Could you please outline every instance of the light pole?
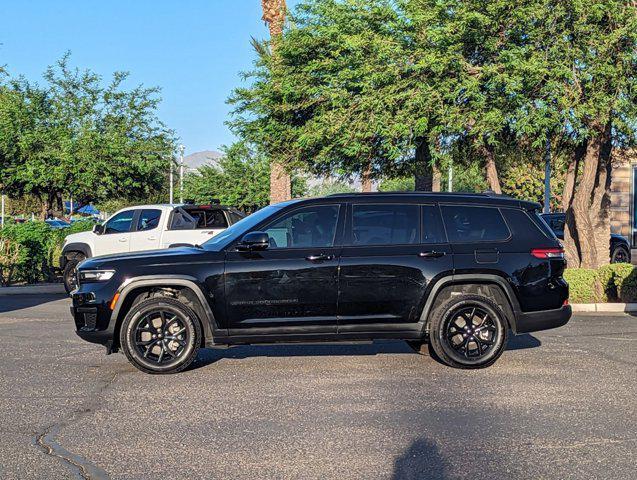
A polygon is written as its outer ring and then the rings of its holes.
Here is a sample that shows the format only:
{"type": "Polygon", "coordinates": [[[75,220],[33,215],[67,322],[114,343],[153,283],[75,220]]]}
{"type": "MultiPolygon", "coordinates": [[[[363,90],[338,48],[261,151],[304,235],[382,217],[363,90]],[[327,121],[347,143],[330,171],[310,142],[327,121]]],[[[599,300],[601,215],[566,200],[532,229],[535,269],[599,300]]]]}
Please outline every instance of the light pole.
{"type": "Polygon", "coordinates": [[[548,137],[546,142],[545,161],[545,167],[544,190],[544,207],[543,209],[544,213],[550,213],[550,191],[551,159],[551,146],[550,137],[548,137]]]}
{"type": "Polygon", "coordinates": [[[173,162],[174,164],[173,158],[171,158],[169,164],[169,203],[173,205],[173,185],[174,181],[173,180],[173,162]]]}
{"type": "Polygon", "coordinates": [[[184,201],[183,194],[183,188],[184,166],[184,156],[185,146],[180,144],[179,148],[180,152],[180,203],[184,204],[183,203],[184,201]]]}
{"type": "Polygon", "coordinates": [[[0,219],[1,217],[0,223],[0,227],[4,228],[5,218],[5,195],[3,192],[1,196],[1,200],[0,219]]]}
{"type": "Polygon", "coordinates": [[[447,191],[452,193],[453,189],[453,162],[450,161],[448,167],[448,186],[447,191]]]}

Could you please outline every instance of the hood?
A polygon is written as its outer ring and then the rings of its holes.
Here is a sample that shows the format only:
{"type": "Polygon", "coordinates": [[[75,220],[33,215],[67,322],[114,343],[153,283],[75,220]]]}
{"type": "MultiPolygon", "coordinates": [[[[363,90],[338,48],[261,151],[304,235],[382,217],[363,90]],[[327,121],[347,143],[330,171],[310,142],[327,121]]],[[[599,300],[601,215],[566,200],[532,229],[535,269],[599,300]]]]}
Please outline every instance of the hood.
{"type": "Polygon", "coordinates": [[[120,263],[126,264],[133,262],[138,265],[142,264],[149,265],[157,265],[175,263],[182,263],[196,261],[192,258],[203,254],[207,255],[206,259],[211,261],[222,260],[224,256],[223,252],[211,252],[200,248],[190,247],[178,247],[166,249],[153,250],[98,256],[85,260],[81,265],[82,269],[101,268],[108,267],[120,263]]]}
{"type": "Polygon", "coordinates": [[[65,244],[74,243],[89,243],[92,239],[95,234],[91,231],[82,232],[70,234],[65,237],[65,244]]]}

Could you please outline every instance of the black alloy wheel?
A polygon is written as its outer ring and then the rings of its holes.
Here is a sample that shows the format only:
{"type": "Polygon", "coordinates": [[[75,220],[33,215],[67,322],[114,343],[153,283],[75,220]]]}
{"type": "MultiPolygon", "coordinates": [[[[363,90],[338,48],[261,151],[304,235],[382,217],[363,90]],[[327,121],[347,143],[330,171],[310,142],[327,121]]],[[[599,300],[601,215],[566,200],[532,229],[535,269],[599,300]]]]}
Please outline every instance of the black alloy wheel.
{"type": "Polygon", "coordinates": [[[123,323],[120,335],[120,342],[127,357],[134,366],[147,373],[174,373],[185,369],[195,358],[201,342],[201,329],[199,321],[196,315],[189,306],[176,299],[165,297],[155,297],[141,302],[130,309],[123,323]]]}
{"type": "Polygon", "coordinates": [[[442,362],[450,366],[461,368],[480,368],[488,366],[494,363],[504,351],[508,333],[508,328],[505,316],[499,306],[490,298],[480,295],[462,295],[452,298],[437,308],[431,323],[430,341],[434,351],[442,362]]]}

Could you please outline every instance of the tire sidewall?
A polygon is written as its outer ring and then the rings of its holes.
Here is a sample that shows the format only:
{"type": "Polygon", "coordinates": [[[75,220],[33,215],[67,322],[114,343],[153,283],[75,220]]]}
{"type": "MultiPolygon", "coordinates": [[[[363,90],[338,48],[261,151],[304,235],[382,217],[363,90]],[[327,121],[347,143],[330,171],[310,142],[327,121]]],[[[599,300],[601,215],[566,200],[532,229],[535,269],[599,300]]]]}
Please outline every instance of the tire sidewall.
{"type": "Polygon", "coordinates": [[[615,258],[618,251],[621,251],[625,254],[627,263],[628,262],[630,262],[630,254],[627,249],[622,245],[620,245],[614,248],[611,257],[611,263],[618,263],[620,262],[616,262],[615,258]]]}
{"type": "Polygon", "coordinates": [[[76,256],[68,261],[64,268],[63,275],[63,281],[66,292],[69,293],[77,287],[77,278],[76,281],[76,285],[73,289],[67,282],[69,274],[73,272],[76,269],[77,265],[85,259],[83,256],[79,257],[76,256]]]}
{"type": "Polygon", "coordinates": [[[493,364],[501,355],[506,345],[508,334],[508,326],[504,315],[500,308],[488,298],[475,295],[463,297],[449,301],[440,308],[432,325],[431,339],[433,348],[442,360],[450,366],[465,368],[482,368],[493,364]],[[479,307],[487,311],[497,324],[498,334],[497,342],[486,356],[474,360],[470,360],[456,352],[449,344],[445,337],[448,322],[452,320],[453,315],[460,309],[473,306],[479,307]]]}
{"type": "Polygon", "coordinates": [[[177,300],[173,299],[153,298],[140,303],[132,308],[125,318],[120,331],[120,344],[126,356],[133,365],[144,372],[157,374],[178,372],[184,369],[194,360],[201,338],[201,330],[195,314],[190,308],[177,300]],[[135,329],[139,321],[148,314],[159,309],[170,312],[179,314],[187,330],[188,343],[180,357],[180,361],[166,365],[159,365],[143,358],[132,343],[134,341],[135,329]]]}

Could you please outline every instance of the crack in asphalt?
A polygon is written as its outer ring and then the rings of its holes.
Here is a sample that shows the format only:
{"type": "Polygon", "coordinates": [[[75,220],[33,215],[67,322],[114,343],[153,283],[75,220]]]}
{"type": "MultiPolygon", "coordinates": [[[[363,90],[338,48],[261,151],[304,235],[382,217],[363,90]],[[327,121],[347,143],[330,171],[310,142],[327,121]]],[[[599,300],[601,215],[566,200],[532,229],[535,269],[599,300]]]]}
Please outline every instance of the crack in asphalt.
{"type": "Polygon", "coordinates": [[[81,407],[70,414],[67,418],[57,421],[36,434],[34,442],[45,454],[59,459],[64,463],[69,465],[75,469],[77,478],[88,480],[107,480],[110,478],[107,472],[95,465],[88,459],[78,454],[71,452],[65,448],[57,441],[57,437],[62,429],[78,421],[87,415],[95,411],[96,406],[102,395],[113,383],[120,373],[118,370],[109,377],[106,381],[102,383],[81,407]]]}

